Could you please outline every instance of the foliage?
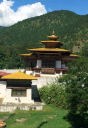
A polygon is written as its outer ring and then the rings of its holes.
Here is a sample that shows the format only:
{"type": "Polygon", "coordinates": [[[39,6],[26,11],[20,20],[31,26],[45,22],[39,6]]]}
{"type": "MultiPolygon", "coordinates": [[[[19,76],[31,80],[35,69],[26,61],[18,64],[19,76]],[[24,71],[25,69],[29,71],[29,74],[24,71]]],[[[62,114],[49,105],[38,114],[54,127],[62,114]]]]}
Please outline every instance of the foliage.
{"type": "Polygon", "coordinates": [[[65,87],[60,85],[60,84],[56,82],[57,83],[53,83],[43,87],[39,90],[40,96],[43,101],[48,104],[54,104],[54,105],[59,107],[66,108],[67,104],[66,106],[66,96],[65,87]]]}
{"type": "Polygon", "coordinates": [[[28,48],[38,47],[42,47],[43,46],[40,42],[41,40],[45,40],[45,39],[48,35],[52,34],[53,28],[58,36],[59,34],[59,40],[63,42],[64,42],[64,46],[65,48],[73,50],[74,48],[74,52],[78,52],[77,47],[80,45],[79,51],[83,45],[87,42],[88,42],[88,15],[82,16],[81,16],[69,11],[62,11],[64,10],[60,11],[51,12],[42,16],[31,18],[18,23],[10,27],[6,27],[0,28],[0,68],[18,68],[23,66],[22,63],[23,63],[20,59],[19,54],[24,53],[26,53],[28,48]],[[73,47],[76,46],[76,48],[73,47]]]}
{"type": "Polygon", "coordinates": [[[84,57],[88,57],[88,41],[86,41],[83,46],[81,50],[81,55],[86,56],[84,57]]]}
{"type": "Polygon", "coordinates": [[[80,56],[79,58],[73,61],[68,64],[69,70],[68,74],[73,74],[71,75],[75,74],[74,75],[80,72],[85,73],[85,72],[88,73],[88,67],[87,69],[88,65],[88,57],[86,57],[80,56]]]}
{"type": "Polygon", "coordinates": [[[75,62],[72,67],[71,72],[69,72],[69,74],[62,77],[59,81],[62,85],[64,84],[66,88],[67,98],[67,102],[69,111],[68,118],[71,123],[73,126],[73,127],[77,128],[84,127],[82,128],[87,128],[88,126],[88,69],[87,71],[88,63],[88,59],[83,59],[84,60],[86,60],[82,62],[82,59],[82,58],[81,57],[80,61],[75,62]]]}

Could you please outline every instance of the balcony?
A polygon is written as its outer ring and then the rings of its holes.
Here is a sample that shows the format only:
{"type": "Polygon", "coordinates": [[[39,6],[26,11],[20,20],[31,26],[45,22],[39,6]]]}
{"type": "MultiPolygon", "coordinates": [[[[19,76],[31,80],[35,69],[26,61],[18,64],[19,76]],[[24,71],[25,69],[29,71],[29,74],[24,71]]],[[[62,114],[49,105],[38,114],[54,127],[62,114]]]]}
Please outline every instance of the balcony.
{"type": "Polygon", "coordinates": [[[63,74],[67,73],[68,69],[67,67],[63,68],[35,68],[37,67],[33,68],[33,72],[34,71],[38,73],[47,74],[53,74],[58,73],[58,74],[62,72],[62,74],[63,74]]]}

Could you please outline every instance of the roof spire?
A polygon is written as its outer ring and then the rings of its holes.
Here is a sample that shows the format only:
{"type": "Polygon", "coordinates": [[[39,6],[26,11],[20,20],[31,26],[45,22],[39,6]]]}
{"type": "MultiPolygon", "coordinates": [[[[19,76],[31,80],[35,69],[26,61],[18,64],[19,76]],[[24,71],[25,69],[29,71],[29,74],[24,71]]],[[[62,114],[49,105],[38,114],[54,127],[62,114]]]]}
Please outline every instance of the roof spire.
{"type": "Polygon", "coordinates": [[[55,41],[58,39],[58,35],[57,37],[53,28],[52,35],[48,36],[49,39],[55,41]]]}
{"type": "Polygon", "coordinates": [[[53,35],[55,35],[55,32],[53,28],[52,36],[53,35]]]}

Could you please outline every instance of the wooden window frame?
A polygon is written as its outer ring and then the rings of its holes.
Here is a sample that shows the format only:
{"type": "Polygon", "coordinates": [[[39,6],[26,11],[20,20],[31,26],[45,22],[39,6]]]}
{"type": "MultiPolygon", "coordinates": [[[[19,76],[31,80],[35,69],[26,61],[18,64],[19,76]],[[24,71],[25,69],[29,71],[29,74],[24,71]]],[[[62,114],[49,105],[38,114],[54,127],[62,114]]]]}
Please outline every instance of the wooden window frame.
{"type": "Polygon", "coordinates": [[[12,89],[11,94],[12,97],[26,97],[27,95],[27,89],[12,89]]]}

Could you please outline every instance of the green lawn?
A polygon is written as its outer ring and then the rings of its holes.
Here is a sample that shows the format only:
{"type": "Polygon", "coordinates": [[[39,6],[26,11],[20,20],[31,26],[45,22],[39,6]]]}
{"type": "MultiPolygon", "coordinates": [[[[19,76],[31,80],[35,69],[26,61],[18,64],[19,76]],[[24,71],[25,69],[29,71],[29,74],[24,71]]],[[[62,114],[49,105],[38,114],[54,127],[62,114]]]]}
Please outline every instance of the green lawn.
{"type": "Polygon", "coordinates": [[[66,116],[67,112],[66,110],[55,108],[57,107],[51,106],[45,106],[43,111],[16,111],[13,113],[0,113],[0,118],[2,119],[6,119],[7,127],[5,128],[69,128],[70,126],[70,124],[63,118],[66,116]],[[26,119],[22,122],[16,122],[17,118],[19,121],[19,119],[23,119],[21,118],[26,119]],[[8,115],[9,117],[7,120],[8,115]]]}

